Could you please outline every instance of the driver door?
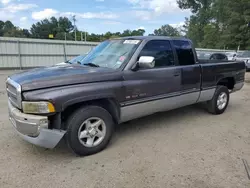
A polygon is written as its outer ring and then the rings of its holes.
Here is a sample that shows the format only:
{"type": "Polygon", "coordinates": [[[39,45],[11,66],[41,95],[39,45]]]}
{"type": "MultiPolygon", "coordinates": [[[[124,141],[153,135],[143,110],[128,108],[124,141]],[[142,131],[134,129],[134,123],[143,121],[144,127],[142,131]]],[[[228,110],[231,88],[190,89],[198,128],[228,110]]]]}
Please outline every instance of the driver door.
{"type": "Polygon", "coordinates": [[[132,119],[157,112],[168,108],[166,99],[172,96],[177,94],[181,89],[181,68],[175,67],[175,60],[173,50],[170,41],[166,40],[151,40],[146,43],[138,57],[138,61],[141,56],[153,56],[155,59],[155,67],[148,69],[139,68],[139,70],[135,71],[129,70],[124,72],[124,80],[125,96],[124,100],[122,104],[122,121],[126,121],[132,119]]]}

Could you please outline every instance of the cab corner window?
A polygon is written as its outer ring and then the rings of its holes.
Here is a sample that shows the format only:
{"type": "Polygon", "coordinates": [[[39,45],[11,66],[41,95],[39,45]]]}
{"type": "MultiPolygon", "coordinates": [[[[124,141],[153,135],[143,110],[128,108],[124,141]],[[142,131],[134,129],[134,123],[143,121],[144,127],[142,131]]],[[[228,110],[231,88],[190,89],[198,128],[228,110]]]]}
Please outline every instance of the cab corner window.
{"type": "Polygon", "coordinates": [[[174,65],[174,57],[170,42],[166,40],[154,40],[147,42],[147,43],[142,50],[139,55],[138,59],[142,56],[151,56],[155,58],[155,68],[161,67],[172,66],[174,65]]]}
{"type": "Polygon", "coordinates": [[[188,41],[182,40],[173,40],[173,43],[177,53],[179,64],[180,65],[184,66],[185,65],[191,65],[195,64],[195,62],[193,50],[191,45],[188,41]]]}

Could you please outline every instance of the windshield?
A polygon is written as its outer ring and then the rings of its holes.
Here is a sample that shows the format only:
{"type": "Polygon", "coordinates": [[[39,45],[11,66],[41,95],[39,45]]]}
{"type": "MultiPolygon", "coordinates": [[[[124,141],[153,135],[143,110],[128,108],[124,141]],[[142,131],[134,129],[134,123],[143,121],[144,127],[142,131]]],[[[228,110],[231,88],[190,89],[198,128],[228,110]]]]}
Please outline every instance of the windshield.
{"type": "Polygon", "coordinates": [[[81,55],[79,56],[78,56],[69,60],[68,62],[72,64],[77,63],[77,61],[81,61],[86,55],[81,55]]]}
{"type": "Polygon", "coordinates": [[[250,59],[250,51],[245,51],[242,53],[237,55],[237,57],[249,57],[250,59]]]}
{"type": "Polygon", "coordinates": [[[116,69],[120,67],[125,61],[127,61],[136,49],[141,41],[139,40],[106,40],[97,46],[83,59],[79,62],[83,65],[94,65],[97,67],[104,67],[116,69]]]}

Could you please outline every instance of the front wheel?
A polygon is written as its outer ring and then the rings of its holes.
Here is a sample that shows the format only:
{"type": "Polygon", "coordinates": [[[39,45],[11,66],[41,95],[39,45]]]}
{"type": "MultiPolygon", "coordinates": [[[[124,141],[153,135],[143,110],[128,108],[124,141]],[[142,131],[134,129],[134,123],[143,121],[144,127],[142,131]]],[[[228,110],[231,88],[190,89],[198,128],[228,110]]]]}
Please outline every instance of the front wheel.
{"type": "Polygon", "coordinates": [[[209,112],[213,114],[223,114],[226,109],[228,105],[230,96],[229,93],[228,88],[224,86],[220,86],[220,84],[217,88],[213,97],[212,100],[208,101],[207,105],[208,109],[209,112]]]}
{"type": "Polygon", "coordinates": [[[97,106],[87,106],[78,110],[69,117],[67,123],[67,127],[66,140],[70,148],[78,155],[83,156],[94,154],[104,149],[108,144],[111,138],[113,131],[114,125],[112,117],[104,108],[97,106]]]}

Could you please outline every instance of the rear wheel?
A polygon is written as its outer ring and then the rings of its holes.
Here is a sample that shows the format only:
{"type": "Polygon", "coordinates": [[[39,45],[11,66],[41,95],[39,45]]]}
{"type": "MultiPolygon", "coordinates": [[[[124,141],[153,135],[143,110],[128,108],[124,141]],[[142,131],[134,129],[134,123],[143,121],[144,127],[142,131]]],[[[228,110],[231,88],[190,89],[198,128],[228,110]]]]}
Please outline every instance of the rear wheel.
{"type": "Polygon", "coordinates": [[[98,106],[87,106],[78,110],[69,117],[67,123],[67,127],[68,127],[66,135],[66,140],[70,148],[77,154],[81,156],[94,154],[103,150],[108,144],[111,138],[113,131],[114,125],[113,120],[109,112],[102,108],[98,106]]]}
{"type": "Polygon", "coordinates": [[[220,84],[217,88],[213,97],[212,100],[208,101],[207,106],[209,112],[213,114],[223,114],[226,109],[228,105],[230,96],[229,93],[228,88],[224,86],[220,86],[220,84]]]}

